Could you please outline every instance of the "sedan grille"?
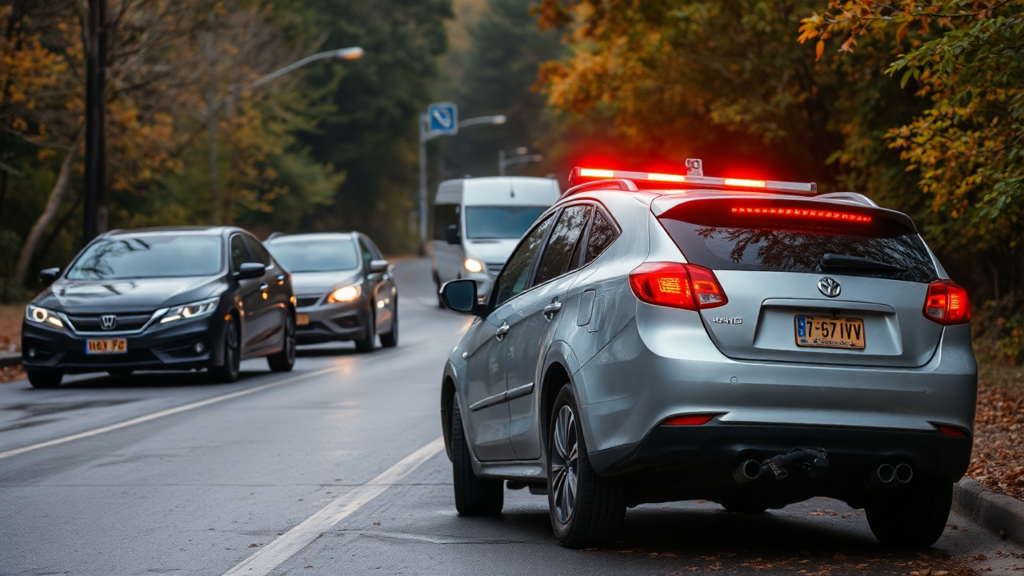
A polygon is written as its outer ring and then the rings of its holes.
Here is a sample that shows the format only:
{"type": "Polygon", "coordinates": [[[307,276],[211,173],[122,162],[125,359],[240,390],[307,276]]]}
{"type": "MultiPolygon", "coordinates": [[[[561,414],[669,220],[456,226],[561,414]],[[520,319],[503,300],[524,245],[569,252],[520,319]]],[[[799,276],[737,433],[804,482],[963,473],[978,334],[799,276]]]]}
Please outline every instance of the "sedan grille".
{"type": "Polygon", "coordinates": [[[127,313],[123,314],[70,315],[66,316],[76,331],[83,332],[96,332],[109,331],[116,332],[141,330],[152,317],[152,313],[127,313]],[[104,328],[103,316],[114,316],[113,326],[109,328],[104,328]]]}

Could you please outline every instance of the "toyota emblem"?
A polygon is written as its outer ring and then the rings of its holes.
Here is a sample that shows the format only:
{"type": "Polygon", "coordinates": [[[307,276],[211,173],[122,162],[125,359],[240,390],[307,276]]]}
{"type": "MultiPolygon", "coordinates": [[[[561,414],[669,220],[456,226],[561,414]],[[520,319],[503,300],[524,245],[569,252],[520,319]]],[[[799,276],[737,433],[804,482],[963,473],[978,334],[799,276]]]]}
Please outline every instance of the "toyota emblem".
{"type": "Polygon", "coordinates": [[[822,277],[817,284],[819,291],[824,295],[831,298],[838,297],[841,292],[841,286],[837,281],[830,277],[822,277]]]}
{"type": "Polygon", "coordinates": [[[111,330],[115,328],[117,323],[117,317],[114,315],[104,315],[100,317],[100,325],[102,329],[107,330],[111,330]]]}

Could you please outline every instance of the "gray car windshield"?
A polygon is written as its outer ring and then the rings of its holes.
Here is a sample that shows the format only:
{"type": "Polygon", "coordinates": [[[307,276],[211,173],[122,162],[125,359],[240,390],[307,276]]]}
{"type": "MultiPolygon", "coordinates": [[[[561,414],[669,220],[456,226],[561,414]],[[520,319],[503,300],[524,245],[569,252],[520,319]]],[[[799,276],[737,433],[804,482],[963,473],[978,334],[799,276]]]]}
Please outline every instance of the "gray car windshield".
{"type": "Polygon", "coordinates": [[[325,272],[351,270],[357,268],[360,264],[353,241],[349,239],[334,239],[328,240],[277,242],[269,244],[268,248],[276,260],[291,272],[325,272]]]}
{"type": "Polygon", "coordinates": [[[466,237],[473,239],[517,239],[521,237],[548,207],[540,206],[466,206],[466,237]]]}
{"type": "Polygon", "coordinates": [[[221,240],[219,236],[203,235],[184,235],[154,234],[152,235],[118,236],[108,239],[101,240],[89,246],[75,262],[67,274],[68,279],[90,279],[94,280],[204,276],[217,274],[221,269],[221,240]]]}

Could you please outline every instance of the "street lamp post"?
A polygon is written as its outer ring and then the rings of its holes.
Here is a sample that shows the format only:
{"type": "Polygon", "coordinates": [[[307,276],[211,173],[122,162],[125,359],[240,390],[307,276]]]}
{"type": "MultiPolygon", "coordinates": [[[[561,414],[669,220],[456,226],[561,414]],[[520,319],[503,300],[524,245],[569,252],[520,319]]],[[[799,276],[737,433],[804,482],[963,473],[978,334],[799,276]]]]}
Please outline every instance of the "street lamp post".
{"type": "MultiPolygon", "coordinates": [[[[425,113],[419,116],[419,210],[420,254],[424,254],[427,240],[427,224],[428,220],[427,213],[428,201],[427,178],[427,163],[426,142],[445,134],[429,133],[429,119],[425,113]]],[[[471,118],[457,122],[457,129],[480,125],[503,125],[507,120],[506,115],[492,115],[471,118]]]]}
{"type": "Polygon", "coordinates": [[[507,159],[504,150],[499,150],[499,176],[505,176],[507,167],[512,165],[529,162],[540,162],[545,158],[540,154],[527,154],[527,148],[521,147],[515,150],[517,155],[507,159]]]}
{"type": "MultiPolygon", "coordinates": [[[[245,92],[256,88],[312,62],[329,58],[352,60],[360,58],[365,54],[361,47],[348,47],[339,49],[326,51],[311,55],[279,69],[258,79],[236,92],[245,92]]],[[[217,183],[216,160],[216,116],[225,100],[217,100],[211,96],[211,109],[208,117],[210,169],[211,213],[211,224],[215,225],[219,224],[220,216],[220,201],[217,183]]]]}
{"type": "Polygon", "coordinates": [[[108,210],[105,184],[106,176],[105,135],[107,28],[106,15],[106,0],[88,0],[88,32],[85,45],[87,66],[86,81],[87,86],[85,152],[83,244],[87,244],[99,234],[106,231],[108,210]]]}

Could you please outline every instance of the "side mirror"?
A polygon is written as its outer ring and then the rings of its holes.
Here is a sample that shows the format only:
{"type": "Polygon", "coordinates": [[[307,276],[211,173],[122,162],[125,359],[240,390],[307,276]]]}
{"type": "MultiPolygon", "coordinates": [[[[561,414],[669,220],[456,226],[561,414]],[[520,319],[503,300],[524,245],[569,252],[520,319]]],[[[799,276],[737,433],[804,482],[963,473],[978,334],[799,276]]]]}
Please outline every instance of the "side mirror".
{"type": "Polygon", "coordinates": [[[485,306],[478,304],[477,297],[477,288],[476,281],[467,279],[449,281],[443,285],[440,292],[442,303],[448,308],[460,312],[468,313],[480,316],[486,316],[485,306]]]}
{"type": "Polygon", "coordinates": [[[387,272],[390,263],[386,260],[372,260],[369,264],[369,273],[383,273],[387,272]]]}
{"type": "Polygon", "coordinates": [[[266,268],[264,264],[253,262],[247,262],[242,264],[239,271],[235,274],[235,278],[239,280],[258,278],[262,277],[266,273],[266,268]]]}
{"type": "Polygon", "coordinates": [[[59,277],[61,268],[57,267],[40,270],[39,277],[43,284],[47,286],[51,284],[59,277]]]}
{"type": "Polygon", "coordinates": [[[458,225],[452,224],[447,227],[446,232],[446,239],[447,243],[453,245],[457,245],[461,244],[461,237],[459,231],[458,225]]]}

